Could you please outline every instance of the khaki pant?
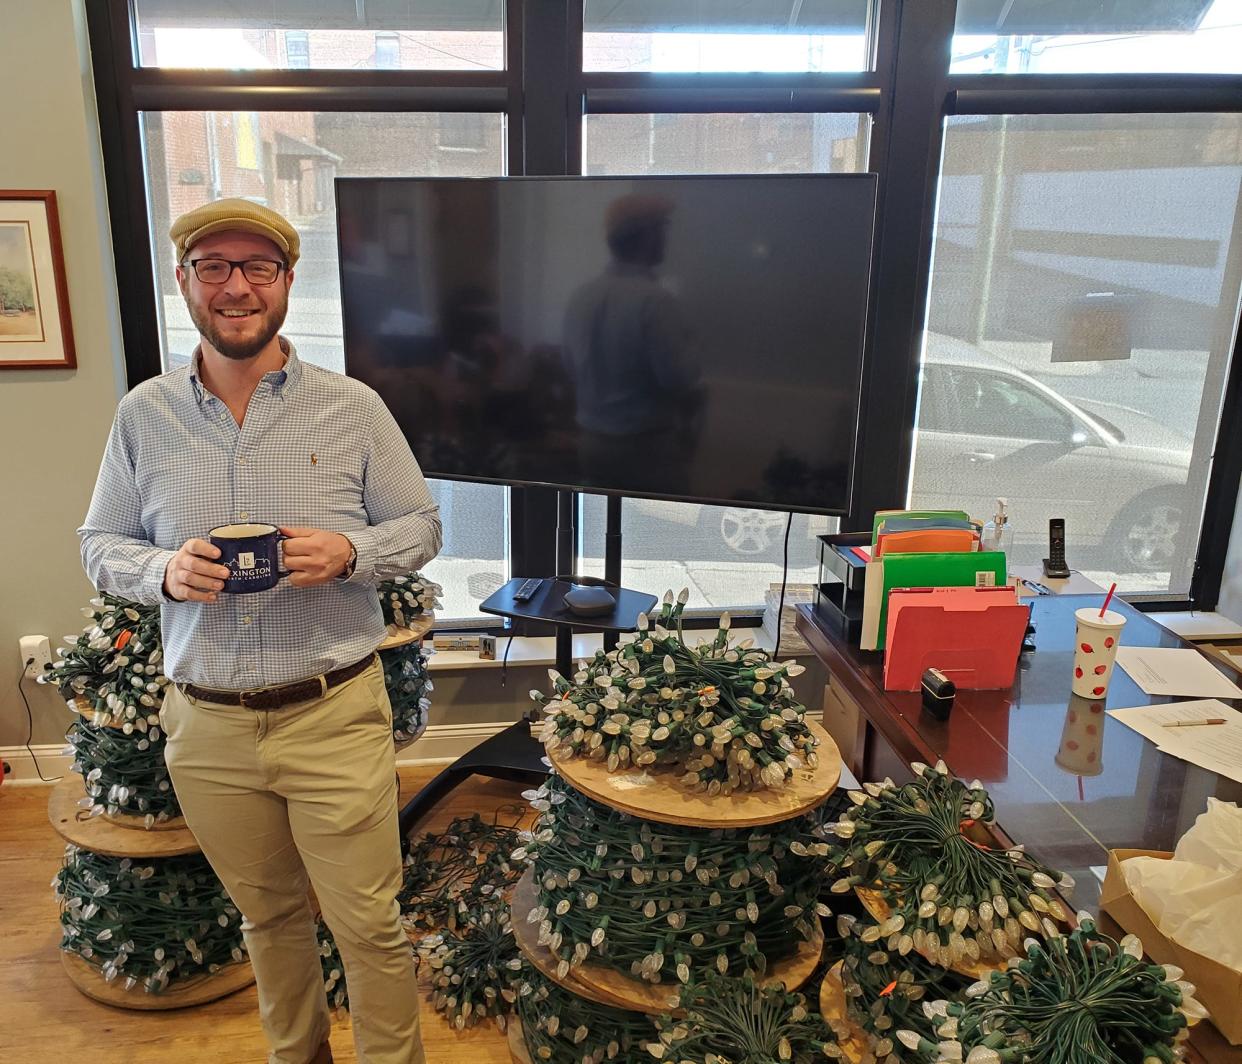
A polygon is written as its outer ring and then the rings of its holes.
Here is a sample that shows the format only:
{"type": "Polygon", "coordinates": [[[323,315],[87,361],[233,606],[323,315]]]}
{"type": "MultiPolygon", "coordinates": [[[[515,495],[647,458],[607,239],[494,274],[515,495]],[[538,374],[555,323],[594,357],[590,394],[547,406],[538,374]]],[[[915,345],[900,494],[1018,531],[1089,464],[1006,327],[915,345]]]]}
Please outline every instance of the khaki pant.
{"type": "Polygon", "coordinates": [[[271,1048],[269,1064],[308,1064],[329,1034],[329,1017],[312,914],[307,897],[308,876],[343,958],[359,1064],[423,1064],[416,981],[409,942],[401,926],[396,896],[401,882],[391,710],[379,662],[317,699],[267,711],[194,700],[170,685],[160,715],[167,738],[166,760],[188,825],[243,917],[243,934],[256,977],[261,1021],[271,1048]]]}

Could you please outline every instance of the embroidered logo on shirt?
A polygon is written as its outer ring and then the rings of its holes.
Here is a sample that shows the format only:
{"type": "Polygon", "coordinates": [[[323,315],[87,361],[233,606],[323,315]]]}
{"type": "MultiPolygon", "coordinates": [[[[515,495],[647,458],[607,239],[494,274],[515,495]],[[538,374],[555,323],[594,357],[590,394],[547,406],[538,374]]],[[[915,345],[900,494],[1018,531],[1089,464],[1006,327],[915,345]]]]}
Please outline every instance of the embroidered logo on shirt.
{"type": "Polygon", "coordinates": [[[318,459],[316,452],[311,452],[310,457],[310,462],[312,466],[317,464],[318,459]]]}

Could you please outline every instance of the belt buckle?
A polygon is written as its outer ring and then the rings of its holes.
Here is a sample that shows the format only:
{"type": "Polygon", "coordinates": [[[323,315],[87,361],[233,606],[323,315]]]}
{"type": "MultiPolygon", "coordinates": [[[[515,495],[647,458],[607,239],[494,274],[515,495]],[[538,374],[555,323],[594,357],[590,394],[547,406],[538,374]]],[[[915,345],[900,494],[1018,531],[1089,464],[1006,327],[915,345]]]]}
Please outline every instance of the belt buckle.
{"type": "Polygon", "coordinates": [[[263,707],[249,704],[248,697],[259,696],[263,694],[265,689],[256,689],[249,691],[243,690],[238,693],[239,702],[242,707],[250,709],[258,709],[263,707]]]}

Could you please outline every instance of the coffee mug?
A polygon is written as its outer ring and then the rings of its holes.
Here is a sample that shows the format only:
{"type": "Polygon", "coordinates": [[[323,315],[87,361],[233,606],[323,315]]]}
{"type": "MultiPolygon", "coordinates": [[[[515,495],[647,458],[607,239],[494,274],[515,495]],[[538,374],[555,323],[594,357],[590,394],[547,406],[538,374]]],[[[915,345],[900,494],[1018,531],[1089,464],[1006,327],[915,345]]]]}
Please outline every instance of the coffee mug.
{"type": "Polygon", "coordinates": [[[224,581],[223,591],[227,593],[254,593],[274,588],[281,578],[290,574],[281,568],[279,544],[288,537],[271,524],[231,524],[217,527],[208,532],[208,540],[222,552],[216,562],[228,567],[232,575],[224,581]]]}

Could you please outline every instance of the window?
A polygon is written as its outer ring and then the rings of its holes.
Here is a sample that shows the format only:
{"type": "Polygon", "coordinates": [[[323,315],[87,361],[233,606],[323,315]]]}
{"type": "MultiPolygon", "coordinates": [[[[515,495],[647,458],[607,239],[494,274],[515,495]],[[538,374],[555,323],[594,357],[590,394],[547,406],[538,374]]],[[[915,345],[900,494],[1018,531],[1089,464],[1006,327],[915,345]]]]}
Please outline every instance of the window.
{"type": "Polygon", "coordinates": [[[866,167],[870,117],[857,114],[730,113],[726,114],[587,114],[584,127],[584,173],[589,175],[862,172],[866,167]]]}
{"type": "Polygon", "coordinates": [[[300,228],[303,241],[285,331],[304,358],[338,371],[344,371],[333,184],[335,177],[411,174],[458,176],[483,176],[503,173],[503,116],[495,114],[448,116],[432,113],[269,112],[240,116],[261,130],[262,145],[254,145],[254,159],[267,154],[275,161],[270,171],[242,167],[240,150],[236,167],[226,158],[221,169],[208,130],[220,128],[237,116],[212,112],[167,112],[144,113],[143,123],[151,208],[151,228],[163,326],[165,368],[187,361],[198,339],[173,277],[171,246],[165,238],[173,218],[210,199],[228,195],[252,198],[281,212],[300,228]],[[443,151],[437,144],[444,117],[469,119],[477,130],[481,147],[470,154],[443,151]],[[175,176],[188,168],[220,173],[216,186],[180,184],[175,176]]]}
{"type": "Polygon", "coordinates": [[[1124,72],[1158,73],[1236,73],[1242,70],[1242,0],[1161,0],[1155,3],[1117,3],[1113,0],[959,0],[951,72],[996,74],[1039,73],[1064,74],[1124,72]]]}
{"type": "Polygon", "coordinates": [[[626,72],[646,71],[683,72],[816,72],[865,70],[869,65],[867,34],[869,0],[749,5],[722,4],[711,0],[675,0],[657,5],[618,4],[613,0],[584,0],[583,70],[590,71],[626,72]],[[654,7],[660,11],[658,19],[644,13],[654,7]]]}
{"type": "Polygon", "coordinates": [[[456,0],[389,6],[403,14],[387,17],[381,5],[329,4],[269,4],[251,14],[243,4],[196,0],[135,0],[139,64],[146,67],[259,70],[284,67],[288,69],[320,69],[497,70],[504,68],[503,7],[501,3],[464,4],[456,0]]]}
{"type": "MultiPolygon", "coordinates": [[[[289,0],[252,9],[229,0],[85,0],[99,99],[117,103],[100,111],[127,366],[132,385],[187,357],[194,336],[171,281],[164,234],[175,213],[217,196],[242,195],[286,211],[306,235],[287,327],[308,359],[342,364],[331,183],[337,174],[656,174],[878,172],[879,184],[863,406],[848,527],[865,528],[874,512],[909,500],[991,514],[996,496],[1009,497],[1018,561],[1039,561],[1050,515],[1067,519],[1071,565],[1173,609],[1216,604],[1239,489],[1242,445],[1225,427],[1242,420],[1242,359],[1234,360],[1242,270],[1237,214],[1242,186],[1242,0],[582,0],[574,3],[437,0],[390,4],[289,0]]],[[[779,575],[785,515],[736,507],[630,500],[624,510],[626,573],[654,587],[690,585],[695,608],[753,609],[779,575]]],[[[433,488],[456,522],[443,560],[448,613],[465,615],[510,569],[520,572],[553,572],[557,498],[540,488],[513,488],[510,515],[497,488],[443,483],[433,488]]],[[[795,516],[790,537],[791,577],[814,579],[815,534],[836,521],[795,516]]],[[[581,570],[601,570],[603,500],[581,499],[581,570]]]]}
{"type": "Polygon", "coordinates": [[[991,513],[997,495],[1010,499],[1017,562],[1038,562],[1046,546],[1048,519],[1064,517],[1070,563],[1106,586],[1115,578],[1121,591],[1185,595],[1189,590],[1242,286],[1240,194],[1242,190],[1242,118],[1235,114],[958,116],[949,120],[944,147],[911,498],[913,505],[963,505],[981,518],[991,513]]]}

